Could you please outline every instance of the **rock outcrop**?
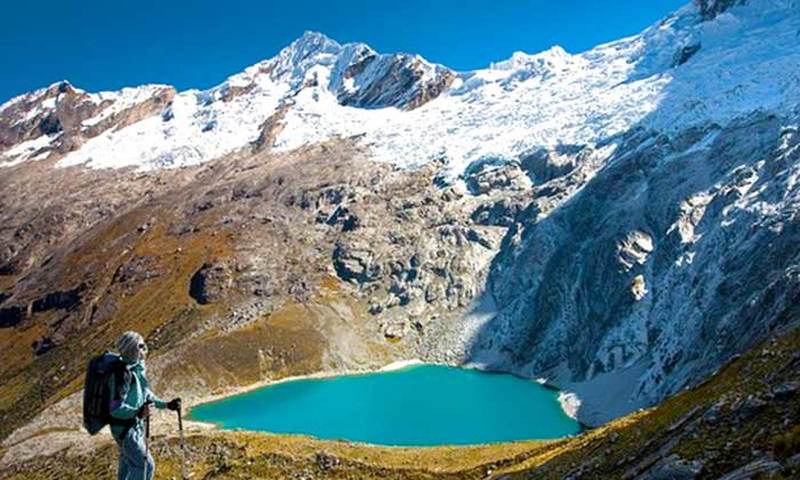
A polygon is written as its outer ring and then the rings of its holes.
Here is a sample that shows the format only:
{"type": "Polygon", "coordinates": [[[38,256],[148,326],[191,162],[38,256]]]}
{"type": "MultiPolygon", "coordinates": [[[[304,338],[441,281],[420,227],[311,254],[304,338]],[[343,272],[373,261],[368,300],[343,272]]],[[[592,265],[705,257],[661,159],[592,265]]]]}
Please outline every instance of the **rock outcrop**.
{"type": "Polygon", "coordinates": [[[724,12],[735,5],[743,5],[748,0],[695,0],[695,1],[699,8],[702,16],[705,20],[713,20],[718,15],[724,12]]]}

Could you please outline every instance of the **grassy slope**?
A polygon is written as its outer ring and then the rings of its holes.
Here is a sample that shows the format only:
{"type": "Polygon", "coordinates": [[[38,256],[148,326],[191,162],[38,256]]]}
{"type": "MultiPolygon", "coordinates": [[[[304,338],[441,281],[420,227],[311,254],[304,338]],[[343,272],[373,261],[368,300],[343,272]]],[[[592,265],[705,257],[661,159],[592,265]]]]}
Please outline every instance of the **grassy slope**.
{"type": "MultiPolygon", "coordinates": [[[[67,253],[56,273],[59,283],[65,286],[75,285],[83,281],[99,285],[115,298],[115,312],[108,320],[95,323],[85,316],[76,335],[81,341],[68,343],[41,357],[34,357],[29,347],[47,320],[40,317],[30,326],[6,330],[0,338],[0,363],[7,366],[0,374],[0,438],[4,438],[14,429],[24,423],[44,407],[52,404],[80,388],[83,372],[91,354],[112,347],[117,334],[127,329],[136,329],[148,338],[159,328],[173,326],[173,338],[180,338],[180,333],[191,331],[199,321],[214,313],[210,311],[198,312],[196,304],[188,295],[187,286],[192,275],[208,257],[223,257],[231,252],[226,232],[207,228],[187,239],[166,234],[166,222],[155,224],[143,233],[131,234],[131,226],[145,223],[153,211],[150,207],[133,210],[110,223],[99,226],[90,234],[94,237],[67,253]],[[151,281],[145,282],[130,295],[123,292],[112,292],[111,278],[118,267],[133,256],[149,256],[156,257],[162,274],[151,281]]],[[[80,314],[90,317],[91,308],[80,314]]],[[[159,348],[169,347],[163,341],[159,348]]],[[[61,312],[45,312],[54,315],[61,312]]]]}

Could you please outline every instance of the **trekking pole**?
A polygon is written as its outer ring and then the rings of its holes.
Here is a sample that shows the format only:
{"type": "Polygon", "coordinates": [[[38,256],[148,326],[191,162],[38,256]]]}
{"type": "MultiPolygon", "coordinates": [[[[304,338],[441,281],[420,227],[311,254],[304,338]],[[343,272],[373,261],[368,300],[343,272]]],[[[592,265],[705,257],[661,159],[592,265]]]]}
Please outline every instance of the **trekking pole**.
{"type": "Polygon", "coordinates": [[[180,446],[181,450],[182,462],[182,480],[188,480],[189,476],[187,471],[186,458],[185,446],[183,430],[182,423],[182,415],[180,407],[177,411],[179,427],[180,446]]]}
{"type": "Polygon", "coordinates": [[[147,470],[148,470],[149,445],[150,429],[150,419],[148,415],[144,420],[145,422],[145,437],[144,441],[145,445],[144,454],[144,480],[148,480],[147,470]]]}
{"type": "MultiPolygon", "coordinates": [[[[144,480],[149,480],[148,476],[149,456],[149,449],[150,427],[150,417],[148,411],[148,416],[144,417],[145,431],[145,436],[144,441],[145,445],[143,462],[144,464],[143,475],[144,473],[144,480]]],[[[149,405],[150,402],[146,402],[145,405],[149,405]]]]}

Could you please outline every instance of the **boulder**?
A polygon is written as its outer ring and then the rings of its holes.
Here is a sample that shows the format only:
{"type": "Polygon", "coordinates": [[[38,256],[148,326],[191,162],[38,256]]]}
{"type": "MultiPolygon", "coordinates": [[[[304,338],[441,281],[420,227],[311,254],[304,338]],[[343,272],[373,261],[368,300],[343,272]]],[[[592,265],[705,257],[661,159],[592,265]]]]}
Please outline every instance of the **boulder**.
{"type": "Polygon", "coordinates": [[[232,283],[232,278],[226,265],[210,263],[204,263],[201,268],[197,270],[190,280],[189,294],[197,303],[202,305],[219,301],[232,283]]]}
{"type": "Polygon", "coordinates": [[[480,225],[510,227],[514,222],[516,217],[524,207],[520,204],[508,199],[503,199],[497,201],[481,205],[471,213],[471,217],[472,221],[480,225]]]}
{"type": "Polygon", "coordinates": [[[781,469],[781,465],[777,462],[771,459],[765,457],[754,461],[742,467],[728,473],[719,478],[719,480],[749,480],[753,478],[765,476],[779,472],[781,469]]]}
{"type": "Polygon", "coordinates": [[[762,410],[767,407],[768,403],[757,396],[750,395],[735,409],[735,413],[740,420],[745,421],[753,417],[762,410]]]}
{"type": "Polygon", "coordinates": [[[672,454],[660,460],[652,467],[642,474],[636,477],[636,480],[691,480],[697,478],[703,467],[702,463],[698,461],[688,461],[683,459],[676,454],[672,454]]]}
{"type": "Polygon", "coordinates": [[[46,353],[56,346],[52,339],[48,337],[42,337],[34,341],[31,346],[36,356],[40,356],[46,353]]]}
{"type": "Polygon", "coordinates": [[[334,249],[332,256],[332,261],[336,273],[342,280],[359,284],[370,282],[376,280],[381,272],[381,267],[374,261],[373,254],[370,250],[361,245],[353,245],[337,244],[334,249]]]}
{"type": "Polygon", "coordinates": [[[472,163],[465,171],[464,178],[468,191],[474,195],[480,195],[499,190],[507,190],[518,191],[530,187],[530,182],[521,169],[518,162],[508,162],[497,159],[483,159],[472,163]]]}
{"type": "Polygon", "coordinates": [[[776,400],[786,400],[791,398],[795,396],[800,389],[800,382],[791,381],[783,383],[772,388],[771,392],[776,400]]]}

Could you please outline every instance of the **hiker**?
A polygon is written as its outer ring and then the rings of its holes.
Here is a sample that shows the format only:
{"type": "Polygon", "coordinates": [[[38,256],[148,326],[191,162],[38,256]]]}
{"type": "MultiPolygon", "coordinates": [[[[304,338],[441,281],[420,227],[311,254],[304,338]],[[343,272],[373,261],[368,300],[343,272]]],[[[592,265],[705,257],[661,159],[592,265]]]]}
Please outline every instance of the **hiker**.
{"type": "Polygon", "coordinates": [[[109,376],[110,390],[112,394],[109,410],[112,418],[117,420],[110,425],[112,434],[120,449],[118,480],[127,480],[152,479],[155,467],[154,461],[148,449],[144,422],[150,414],[150,404],[160,409],[167,409],[179,412],[181,407],[180,397],[166,403],[151,391],[145,373],[145,357],[147,353],[147,346],[142,336],[138,332],[128,331],[121,335],[117,341],[117,349],[125,365],[127,381],[122,385],[115,385],[115,375],[109,376]]]}

